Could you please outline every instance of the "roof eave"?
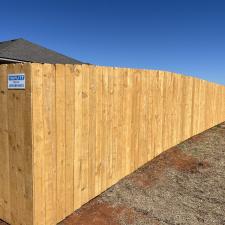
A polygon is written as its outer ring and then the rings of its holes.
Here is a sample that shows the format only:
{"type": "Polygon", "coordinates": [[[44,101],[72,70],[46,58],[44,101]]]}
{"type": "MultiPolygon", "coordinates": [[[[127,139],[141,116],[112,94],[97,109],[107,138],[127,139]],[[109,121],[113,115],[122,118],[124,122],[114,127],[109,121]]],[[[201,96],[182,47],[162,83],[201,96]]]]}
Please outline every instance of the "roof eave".
{"type": "Polygon", "coordinates": [[[14,59],[4,58],[0,57],[0,61],[10,62],[14,63],[12,62],[18,63],[20,63],[29,62],[27,61],[18,60],[14,59]]]}

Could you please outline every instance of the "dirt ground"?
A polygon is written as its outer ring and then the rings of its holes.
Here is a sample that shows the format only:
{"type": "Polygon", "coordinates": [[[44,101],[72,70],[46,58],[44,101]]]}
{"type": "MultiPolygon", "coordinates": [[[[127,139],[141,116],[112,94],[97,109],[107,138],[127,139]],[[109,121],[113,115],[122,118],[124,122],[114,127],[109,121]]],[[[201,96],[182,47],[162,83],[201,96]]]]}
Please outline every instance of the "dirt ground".
{"type": "Polygon", "coordinates": [[[157,157],[129,176],[128,176],[99,196],[85,205],[58,225],[204,225],[225,225],[225,122],[172,148],[157,157]]]}

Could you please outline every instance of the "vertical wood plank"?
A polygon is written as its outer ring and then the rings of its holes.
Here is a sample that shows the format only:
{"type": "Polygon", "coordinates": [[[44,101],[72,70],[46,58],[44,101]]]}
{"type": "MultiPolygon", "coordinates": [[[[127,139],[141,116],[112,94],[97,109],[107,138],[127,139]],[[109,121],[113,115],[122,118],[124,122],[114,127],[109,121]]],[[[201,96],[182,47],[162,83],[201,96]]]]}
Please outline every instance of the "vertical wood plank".
{"type": "Polygon", "coordinates": [[[136,140],[134,144],[135,145],[134,152],[135,157],[133,158],[135,159],[134,163],[134,167],[136,170],[139,166],[140,158],[141,156],[139,155],[140,147],[140,113],[141,95],[141,71],[139,70],[134,70],[135,78],[135,84],[136,88],[135,89],[135,93],[134,93],[136,97],[135,97],[136,99],[135,118],[136,123],[135,128],[136,129],[135,136],[136,140]]]}
{"type": "Polygon", "coordinates": [[[117,165],[118,169],[117,174],[117,179],[120,179],[123,175],[123,170],[124,154],[125,150],[124,139],[124,116],[124,110],[123,112],[124,104],[125,93],[124,80],[124,75],[125,77],[124,71],[123,69],[119,69],[117,70],[118,80],[118,97],[119,95],[118,101],[118,105],[117,107],[119,108],[118,117],[118,132],[117,130],[118,138],[118,144],[117,142],[118,154],[117,158],[118,162],[117,165]]]}
{"type": "Polygon", "coordinates": [[[118,168],[119,160],[119,138],[120,138],[118,134],[119,134],[119,128],[120,130],[119,123],[120,104],[120,98],[119,94],[120,86],[119,80],[120,76],[118,67],[114,69],[113,89],[113,97],[112,101],[113,107],[113,116],[112,114],[113,120],[113,121],[112,139],[113,139],[112,147],[115,155],[114,154],[113,171],[113,183],[117,182],[119,175],[119,166],[118,168]]]}
{"type": "Polygon", "coordinates": [[[8,74],[7,73],[7,65],[0,65],[0,108],[1,106],[0,113],[0,166],[0,216],[3,220],[9,223],[10,223],[11,219],[10,212],[10,175],[9,154],[8,129],[8,106],[7,108],[8,101],[7,78],[8,74]]]}
{"type": "Polygon", "coordinates": [[[131,169],[130,160],[131,162],[131,133],[132,113],[132,74],[130,69],[127,69],[126,73],[125,71],[124,82],[125,93],[124,104],[124,125],[125,131],[124,129],[125,135],[124,143],[125,145],[125,153],[123,158],[124,166],[123,173],[125,174],[129,173],[129,172],[131,169]]]}
{"type": "Polygon", "coordinates": [[[75,104],[75,137],[74,156],[74,209],[78,209],[81,205],[81,166],[82,146],[82,68],[80,65],[76,65],[74,69],[75,69],[75,100],[74,98],[75,104]]]}
{"type": "Polygon", "coordinates": [[[59,221],[63,220],[66,216],[66,204],[67,206],[66,197],[67,192],[66,189],[66,135],[66,82],[66,70],[64,65],[57,64],[59,65],[56,65],[56,100],[56,140],[57,162],[57,221],[59,221]]]}
{"type": "Polygon", "coordinates": [[[73,212],[74,206],[74,158],[75,136],[75,106],[74,108],[75,102],[75,90],[74,86],[75,84],[74,80],[75,78],[74,73],[74,69],[73,65],[65,65],[66,73],[66,175],[66,208],[66,213],[67,215],[73,212]]]}
{"type": "Polygon", "coordinates": [[[44,97],[43,106],[44,140],[44,159],[45,173],[44,180],[45,196],[46,204],[45,202],[46,225],[55,225],[57,221],[56,222],[57,214],[57,209],[56,207],[57,203],[56,194],[57,188],[56,175],[57,163],[56,140],[56,117],[55,106],[56,108],[55,99],[55,69],[54,65],[44,64],[43,67],[43,95],[44,97]]]}
{"type": "MultiPolygon", "coordinates": [[[[17,173],[18,167],[22,172],[22,169],[19,164],[24,159],[21,159],[22,155],[23,155],[21,147],[23,148],[24,144],[22,143],[21,136],[23,137],[24,133],[24,127],[21,127],[20,135],[17,134],[17,130],[22,122],[22,104],[20,105],[16,102],[20,99],[21,104],[21,100],[23,94],[22,91],[11,90],[8,94],[8,115],[9,137],[9,145],[10,179],[10,186],[11,204],[13,205],[20,204],[20,209],[17,207],[11,208],[11,223],[21,223],[22,225],[24,219],[23,214],[19,215],[24,209],[24,202],[20,194],[21,188],[24,188],[23,181],[23,177],[22,173],[17,173]],[[17,108],[17,113],[16,111],[17,108]]],[[[14,64],[8,66],[8,73],[13,73],[15,74],[19,72],[17,67],[16,69],[14,64]]]]}
{"type": "Polygon", "coordinates": [[[206,98],[205,93],[206,93],[205,89],[206,90],[205,82],[206,81],[202,80],[200,82],[200,90],[199,88],[200,96],[200,107],[199,122],[200,120],[199,124],[200,128],[199,132],[202,132],[205,128],[205,111],[206,107],[205,104],[206,98]]]}
{"type": "Polygon", "coordinates": [[[154,119],[153,114],[154,110],[153,99],[153,89],[155,88],[153,85],[154,76],[153,75],[151,72],[152,71],[146,71],[147,75],[147,104],[146,108],[147,118],[147,148],[148,160],[150,160],[154,158],[154,141],[153,136],[154,132],[153,127],[153,123],[154,119]]]}
{"type": "Polygon", "coordinates": [[[100,194],[102,190],[101,185],[102,179],[103,157],[102,139],[103,135],[103,128],[102,130],[103,124],[102,126],[103,121],[102,117],[103,113],[103,109],[102,111],[103,106],[102,99],[103,88],[102,81],[103,83],[102,72],[102,68],[100,67],[96,67],[96,114],[96,143],[95,148],[96,148],[95,152],[96,156],[95,171],[95,185],[96,195],[100,194]]]}
{"type": "Polygon", "coordinates": [[[25,216],[24,223],[27,224],[33,224],[33,170],[33,156],[32,135],[32,96],[31,92],[32,90],[32,73],[31,64],[24,64],[21,69],[25,74],[26,78],[26,89],[24,95],[24,107],[23,112],[24,116],[23,120],[24,126],[24,158],[23,167],[24,165],[24,195],[21,196],[25,199],[25,210],[24,214],[25,216]]]}
{"type": "Polygon", "coordinates": [[[102,86],[103,84],[102,91],[102,128],[103,132],[102,139],[102,167],[101,182],[101,186],[102,190],[107,188],[107,184],[108,168],[108,126],[108,84],[108,70],[105,68],[103,68],[102,81],[102,86]]]}
{"type": "Polygon", "coordinates": [[[194,88],[193,105],[193,126],[192,124],[193,130],[193,135],[197,134],[199,130],[199,125],[200,107],[199,109],[200,101],[200,91],[199,93],[200,87],[200,83],[198,79],[194,79],[194,88]]]}
{"type": "Polygon", "coordinates": [[[32,160],[32,141],[31,134],[32,136],[31,125],[31,86],[30,67],[27,63],[26,67],[21,64],[12,64],[8,66],[8,73],[25,73],[26,79],[26,90],[12,90],[8,91],[8,119],[9,141],[10,186],[11,212],[11,224],[33,224],[33,197],[32,160]]]}
{"type": "Polygon", "coordinates": [[[81,202],[82,204],[86,203],[89,199],[88,187],[88,169],[89,169],[88,165],[89,151],[89,144],[88,140],[89,136],[89,71],[88,67],[84,66],[82,66],[82,139],[81,160],[81,202]]]}
{"type": "Polygon", "coordinates": [[[89,199],[91,199],[95,197],[95,171],[96,165],[95,167],[96,159],[95,149],[96,145],[96,78],[97,72],[94,66],[90,66],[89,69],[89,109],[88,109],[90,113],[89,116],[89,132],[88,143],[89,141],[88,150],[89,153],[88,158],[88,183],[89,181],[88,191],[89,199]]]}
{"type": "Polygon", "coordinates": [[[182,94],[181,96],[182,90],[182,85],[181,81],[182,79],[181,75],[175,74],[173,74],[174,78],[173,95],[173,99],[174,103],[173,108],[174,106],[174,117],[173,128],[172,126],[174,136],[173,143],[173,145],[180,142],[181,124],[181,108],[182,94]]]}
{"type": "Polygon", "coordinates": [[[32,126],[33,136],[33,173],[34,185],[33,190],[34,196],[33,194],[34,208],[33,212],[34,218],[34,225],[46,225],[46,214],[45,183],[45,169],[46,171],[45,162],[45,145],[44,122],[43,107],[44,103],[43,80],[43,66],[40,64],[32,64],[32,117],[33,122],[32,126]]]}
{"type": "Polygon", "coordinates": [[[171,147],[171,141],[173,136],[172,133],[172,126],[171,128],[172,120],[172,92],[173,94],[172,89],[173,85],[172,80],[173,82],[171,73],[167,72],[164,73],[163,86],[164,91],[163,94],[163,122],[162,120],[163,126],[162,132],[163,138],[163,150],[165,150],[171,147]]]}
{"type": "Polygon", "coordinates": [[[163,99],[164,91],[163,87],[164,77],[164,73],[160,71],[152,71],[152,76],[154,76],[153,83],[153,106],[154,104],[153,113],[153,130],[154,154],[156,156],[160,154],[162,152],[163,148],[163,103],[164,103],[163,99]]]}
{"type": "Polygon", "coordinates": [[[106,185],[107,188],[111,186],[113,178],[113,151],[112,147],[113,147],[112,141],[113,143],[112,136],[113,123],[112,119],[113,119],[112,113],[113,107],[112,103],[113,103],[112,99],[113,91],[113,68],[109,68],[109,67],[105,70],[107,70],[108,83],[107,96],[107,100],[106,104],[107,112],[106,110],[107,115],[106,126],[108,131],[107,134],[107,143],[106,147],[107,155],[106,168],[107,172],[106,185]]]}
{"type": "MultiPolygon", "coordinates": [[[[140,118],[139,137],[139,165],[143,165],[146,161],[148,155],[147,152],[147,146],[146,142],[147,136],[146,138],[147,133],[146,126],[147,121],[146,120],[146,112],[147,104],[146,106],[147,98],[147,87],[146,89],[147,81],[145,71],[141,71],[140,84],[140,118]]],[[[130,126],[129,129],[130,131],[130,126]]]]}

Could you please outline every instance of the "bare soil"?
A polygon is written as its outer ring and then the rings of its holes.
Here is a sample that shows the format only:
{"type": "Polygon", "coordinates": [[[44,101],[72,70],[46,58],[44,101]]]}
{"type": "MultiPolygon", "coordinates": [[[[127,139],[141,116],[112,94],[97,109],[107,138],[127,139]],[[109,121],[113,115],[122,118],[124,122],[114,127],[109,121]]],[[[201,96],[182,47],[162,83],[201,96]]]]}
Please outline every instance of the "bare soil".
{"type": "Polygon", "coordinates": [[[223,123],[187,140],[163,153],[132,174],[128,176],[99,196],[85,205],[63,221],[57,225],[204,225],[225,225],[225,123],[223,123]]]}

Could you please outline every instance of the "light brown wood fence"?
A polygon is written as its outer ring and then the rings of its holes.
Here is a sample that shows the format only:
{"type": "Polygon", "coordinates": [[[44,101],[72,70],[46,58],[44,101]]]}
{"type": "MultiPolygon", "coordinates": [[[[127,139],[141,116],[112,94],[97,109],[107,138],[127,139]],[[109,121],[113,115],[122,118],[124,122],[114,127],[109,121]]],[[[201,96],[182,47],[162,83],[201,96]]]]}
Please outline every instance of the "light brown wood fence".
{"type": "Polygon", "coordinates": [[[225,120],[225,87],[192,77],[166,72],[77,65],[21,64],[0,66],[0,218],[13,225],[55,225],[82,205],[90,200],[145,163],[169,148],[225,120]],[[7,90],[7,74],[24,72],[26,76],[26,90],[7,90]]]}

